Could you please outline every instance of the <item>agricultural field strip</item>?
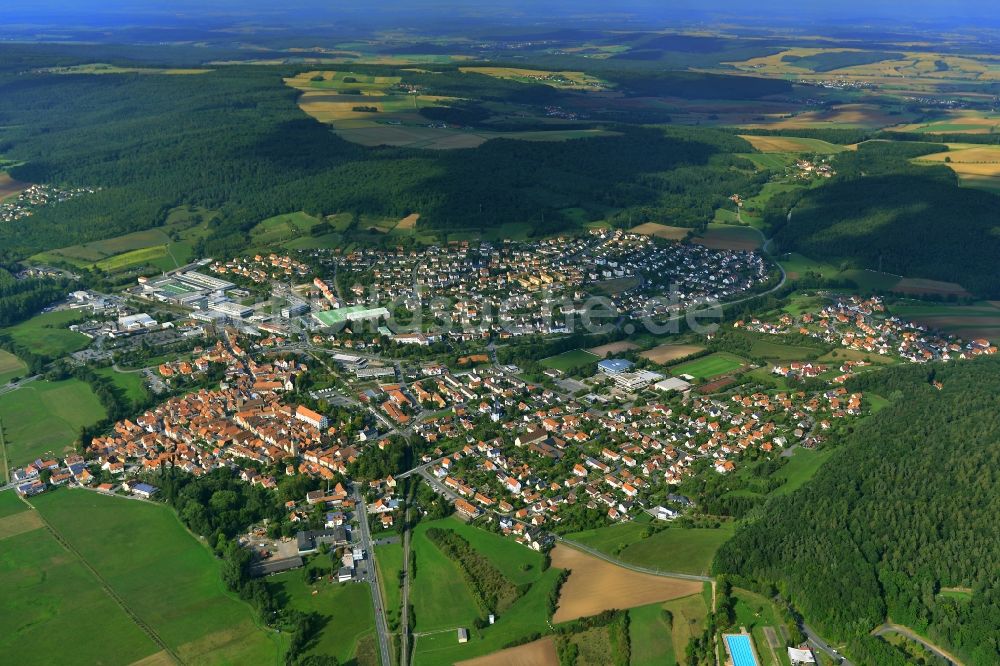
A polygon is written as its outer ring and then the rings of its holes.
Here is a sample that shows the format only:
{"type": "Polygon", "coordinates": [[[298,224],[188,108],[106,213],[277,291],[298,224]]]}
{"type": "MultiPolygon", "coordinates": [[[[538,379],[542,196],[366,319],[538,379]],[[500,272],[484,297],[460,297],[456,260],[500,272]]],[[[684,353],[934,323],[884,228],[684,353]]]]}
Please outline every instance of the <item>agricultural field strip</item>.
{"type": "Polygon", "coordinates": [[[155,630],[144,621],[112,587],[104,577],[84,558],[82,554],[65,539],[37,509],[33,504],[27,502],[38,515],[43,525],[58,543],[84,566],[99,583],[104,591],[151,640],[176,663],[183,663],[179,656],[167,645],[155,630]]]}

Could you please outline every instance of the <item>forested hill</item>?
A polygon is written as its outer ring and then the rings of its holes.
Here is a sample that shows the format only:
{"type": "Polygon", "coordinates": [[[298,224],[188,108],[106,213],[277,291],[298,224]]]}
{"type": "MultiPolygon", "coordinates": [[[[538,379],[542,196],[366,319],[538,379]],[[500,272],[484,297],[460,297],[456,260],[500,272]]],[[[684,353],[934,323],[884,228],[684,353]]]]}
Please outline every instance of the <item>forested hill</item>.
{"type": "Polygon", "coordinates": [[[900,367],[860,379],[858,388],[890,397],[894,403],[857,429],[810,483],[792,495],[774,500],[755,523],[742,529],[719,551],[714,566],[716,573],[732,573],[744,583],[765,591],[775,589],[785,596],[827,640],[849,643],[849,654],[862,664],[906,664],[889,646],[867,634],[887,618],[916,630],[954,651],[969,666],[1000,664],[1000,427],[1000,359],[984,359],[935,367],[900,367]],[[972,594],[939,594],[943,588],[970,589],[972,594]],[[941,381],[940,391],[930,382],[941,381]]]}
{"type": "Polygon", "coordinates": [[[832,181],[802,194],[783,195],[769,200],[767,214],[779,251],[796,251],[813,258],[906,276],[957,282],[979,296],[1000,297],[1000,273],[995,269],[1000,247],[996,213],[1000,200],[992,193],[959,187],[956,175],[944,165],[930,166],[912,164],[909,160],[920,155],[946,150],[941,144],[877,141],[861,144],[858,151],[841,153],[834,161],[838,174],[832,181]],[[791,221],[786,223],[788,209],[793,209],[791,221]]]}
{"type": "MultiPolygon", "coordinates": [[[[401,217],[419,211],[421,225],[443,228],[482,229],[509,223],[530,223],[540,232],[559,231],[574,220],[561,211],[580,208],[594,220],[623,211],[636,223],[652,218],[683,226],[704,225],[731,192],[753,191],[766,176],[756,173],[751,163],[729,153],[751,150],[743,140],[722,131],[614,126],[615,134],[561,142],[490,141],[475,149],[440,151],[369,148],[347,142],[297,108],[297,92],[284,85],[281,78],[298,72],[293,67],[222,67],[204,74],[172,76],[144,74],[67,75],[24,72],[0,76],[0,155],[25,163],[12,172],[20,180],[104,188],[98,193],[40,210],[29,223],[0,228],[0,260],[19,259],[41,249],[108,237],[161,224],[171,206],[193,204],[222,212],[203,252],[217,256],[246,247],[246,231],[263,218],[300,209],[316,214],[352,212],[401,217]]],[[[478,90],[494,85],[496,94],[517,95],[511,88],[522,84],[528,93],[539,87],[454,71],[447,75],[455,86],[478,90]]]]}

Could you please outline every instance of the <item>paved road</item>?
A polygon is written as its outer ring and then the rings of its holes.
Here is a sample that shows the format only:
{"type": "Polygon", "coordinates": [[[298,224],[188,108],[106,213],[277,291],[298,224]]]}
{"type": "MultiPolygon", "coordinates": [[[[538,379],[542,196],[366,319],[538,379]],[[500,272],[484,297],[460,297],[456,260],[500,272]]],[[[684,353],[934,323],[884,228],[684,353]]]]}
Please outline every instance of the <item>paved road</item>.
{"type": "Polygon", "coordinates": [[[926,639],[920,636],[907,627],[901,625],[890,623],[886,623],[873,630],[873,635],[880,636],[889,633],[895,633],[903,636],[910,640],[920,643],[932,652],[947,661],[953,666],[963,666],[962,662],[952,655],[941,648],[931,643],[926,639]]]}
{"type": "Polygon", "coordinates": [[[844,666],[854,666],[850,661],[816,634],[808,625],[803,623],[801,628],[807,639],[807,643],[815,650],[821,651],[825,653],[837,664],[844,666]]]}
{"type": "Polygon", "coordinates": [[[383,602],[378,582],[378,575],[370,533],[367,520],[368,516],[367,509],[360,491],[356,487],[354,491],[357,506],[358,523],[361,536],[361,545],[366,554],[369,563],[368,570],[368,576],[375,612],[377,634],[382,666],[391,666],[390,635],[383,602]]]}
{"type": "Polygon", "coordinates": [[[34,375],[29,377],[23,378],[17,381],[8,383],[0,387],[0,395],[14,391],[33,381],[41,378],[41,375],[34,375]]]}

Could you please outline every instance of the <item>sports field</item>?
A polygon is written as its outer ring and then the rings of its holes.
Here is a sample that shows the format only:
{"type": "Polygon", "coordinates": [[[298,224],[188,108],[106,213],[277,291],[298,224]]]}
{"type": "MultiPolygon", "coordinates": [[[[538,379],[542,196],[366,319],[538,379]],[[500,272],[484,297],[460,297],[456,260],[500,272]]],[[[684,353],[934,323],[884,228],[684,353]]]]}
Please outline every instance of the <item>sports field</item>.
{"type": "MultiPolygon", "coordinates": [[[[275,663],[285,646],[278,643],[279,637],[258,627],[250,607],[225,591],[220,575],[220,563],[207,548],[186,531],[170,508],[164,505],[107,496],[84,490],[62,489],[33,498],[32,502],[48,522],[72,548],[76,557],[85,562],[129,609],[186,663],[275,663]]],[[[105,630],[98,633],[106,639],[110,634],[105,630]]]]}
{"type": "Polygon", "coordinates": [[[105,416],[105,410],[86,383],[76,379],[53,382],[39,379],[13,391],[0,396],[0,417],[4,430],[9,466],[14,467],[24,465],[50,452],[59,455],[72,446],[78,435],[81,426],[94,424],[105,416]]]}
{"type": "Polygon", "coordinates": [[[597,362],[600,358],[599,356],[583,349],[572,350],[550,357],[541,360],[540,363],[547,367],[563,371],[564,372],[576,367],[597,362]]]}
{"type": "Polygon", "coordinates": [[[0,387],[16,377],[24,377],[26,372],[27,368],[23,361],[16,356],[4,350],[0,350],[0,387]]]}
{"type": "Polygon", "coordinates": [[[37,354],[56,357],[85,348],[91,339],[80,333],[68,330],[69,325],[83,318],[83,313],[71,310],[60,310],[37,315],[25,321],[0,331],[8,335],[16,342],[27,347],[37,354]]]}
{"type": "Polygon", "coordinates": [[[670,368],[674,375],[690,375],[698,379],[709,379],[738,370],[746,364],[745,360],[726,352],[717,352],[670,368]]]}

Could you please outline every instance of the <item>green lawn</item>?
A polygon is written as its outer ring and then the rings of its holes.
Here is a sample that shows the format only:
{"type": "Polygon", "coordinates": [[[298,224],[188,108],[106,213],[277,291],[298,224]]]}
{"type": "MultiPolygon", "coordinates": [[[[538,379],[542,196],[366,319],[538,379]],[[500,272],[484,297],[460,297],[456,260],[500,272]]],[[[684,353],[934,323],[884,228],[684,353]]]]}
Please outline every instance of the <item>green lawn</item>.
{"type": "Polygon", "coordinates": [[[417,666],[448,664],[464,659],[485,655],[502,649],[514,641],[539,633],[544,633],[548,628],[548,596],[554,588],[559,576],[559,570],[551,567],[535,581],[527,592],[504,614],[497,617],[496,623],[481,630],[475,629],[471,623],[475,615],[467,615],[462,622],[450,626],[463,626],[469,629],[470,639],[467,644],[458,644],[454,629],[417,637],[414,644],[414,656],[413,663],[417,666]]]}
{"type": "Polygon", "coordinates": [[[487,654],[501,649],[511,642],[547,629],[549,619],[547,600],[560,572],[553,568],[541,572],[542,559],[541,555],[500,536],[463,523],[455,517],[417,525],[410,544],[416,555],[416,575],[411,584],[411,602],[414,606],[415,632],[436,632],[417,636],[414,648],[414,663],[418,666],[425,664],[442,664],[487,654]],[[479,615],[479,610],[456,565],[439,551],[424,535],[430,527],[454,529],[515,583],[530,584],[528,591],[505,613],[499,615],[494,625],[478,630],[473,627],[473,622],[479,615]],[[467,628],[471,634],[469,644],[457,644],[455,630],[459,627],[467,628]]]}
{"type": "Polygon", "coordinates": [[[769,647],[763,629],[766,626],[774,627],[777,631],[782,623],[779,618],[779,614],[770,600],[761,595],[741,589],[734,589],[736,622],[736,626],[744,626],[751,632],[756,649],[761,661],[761,666],[789,666],[789,661],[785,649],[777,650],[773,653],[769,647]]]}
{"type": "Polygon", "coordinates": [[[714,529],[702,529],[670,527],[646,536],[651,526],[632,522],[568,534],[566,538],[619,558],[626,562],[652,568],[683,573],[707,574],[715,553],[722,544],[731,537],[735,528],[730,523],[714,529]]]}
{"type": "Polygon", "coordinates": [[[385,606],[389,620],[400,620],[401,597],[402,592],[399,575],[402,570],[403,562],[403,548],[401,543],[375,545],[375,558],[385,606]]]}
{"type": "Polygon", "coordinates": [[[631,666],[673,666],[677,664],[671,632],[672,623],[668,624],[664,611],[664,604],[658,603],[629,610],[629,629],[631,649],[631,666]]]}
{"type": "Polygon", "coordinates": [[[820,450],[797,447],[788,462],[774,474],[774,478],[783,480],[784,484],[772,491],[776,495],[781,495],[793,492],[810,480],[831,455],[834,450],[826,448],[820,450]]]}
{"type": "Polygon", "coordinates": [[[546,367],[563,371],[567,371],[575,367],[596,362],[601,360],[598,356],[582,349],[571,350],[542,360],[539,362],[546,367]]]}
{"type": "Polygon", "coordinates": [[[23,502],[15,492],[2,492],[0,495],[0,519],[13,514],[28,510],[28,506],[23,502]]]}
{"type": "Polygon", "coordinates": [[[317,612],[324,620],[320,633],[305,654],[324,655],[333,655],[343,663],[349,662],[355,655],[359,641],[368,635],[374,633],[375,625],[370,589],[366,583],[330,583],[327,579],[310,585],[304,583],[301,570],[293,570],[269,577],[266,582],[276,597],[285,601],[289,607],[305,612],[317,612]]]}
{"type": "Polygon", "coordinates": [[[16,377],[23,377],[26,375],[27,367],[21,359],[14,355],[4,350],[0,350],[0,387],[16,377]]]}
{"type": "Polygon", "coordinates": [[[300,211],[292,213],[280,215],[266,219],[257,224],[251,231],[251,244],[255,246],[264,246],[309,234],[312,228],[324,223],[319,219],[300,211]]]}
{"type": "Polygon", "coordinates": [[[469,625],[479,614],[477,603],[465,584],[459,567],[439,550],[424,534],[431,524],[422,523],[414,530],[411,540],[411,548],[416,554],[416,571],[411,583],[411,601],[414,608],[415,631],[427,631],[469,625]]]}
{"type": "Polygon", "coordinates": [[[664,570],[696,574],[707,574],[715,554],[719,547],[732,536],[735,528],[728,524],[716,529],[669,528],[626,547],[619,555],[623,561],[664,570]]]}
{"type": "Polygon", "coordinates": [[[454,516],[440,521],[435,521],[431,526],[454,530],[464,538],[481,553],[510,580],[518,585],[531,582],[537,579],[544,561],[541,554],[519,544],[512,539],[472,526],[454,516]]]}
{"type": "Polygon", "coordinates": [[[148,392],[145,386],[144,374],[140,373],[125,373],[116,371],[111,367],[97,369],[95,372],[99,375],[103,376],[111,380],[114,384],[125,392],[126,397],[134,403],[144,400],[148,396],[148,392]]]}
{"type": "Polygon", "coordinates": [[[671,372],[675,375],[687,374],[699,379],[708,379],[732,372],[744,366],[746,362],[738,356],[725,352],[718,352],[672,367],[671,372]]]}
{"type": "MultiPolygon", "coordinates": [[[[220,564],[205,546],[188,533],[171,509],[164,505],[129,500],[82,490],[62,489],[33,498],[32,502],[47,520],[144,622],[188,663],[277,663],[285,647],[280,637],[257,626],[252,609],[225,590],[220,575],[220,564]]],[[[101,631],[106,640],[109,632],[101,631]]]]}
{"type": "Polygon", "coordinates": [[[815,359],[824,350],[814,347],[799,346],[780,343],[780,338],[770,339],[754,339],[751,349],[751,354],[755,357],[771,360],[799,360],[803,361],[815,359]]]}
{"type": "MultiPolygon", "coordinates": [[[[71,664],[88,665],[93,664],[126,665],[158,652],[159,648],[128,616],[102,588],[100,583],[79,560],[65,550],[45,528],[39,528],[0,540],[0,587],[3,591],[3,601],[0,605],[0,652],[8,663],[23,665],[71,664]]],[[[15,496],[12,491],[2,496],[15,496]]]]}
{"type": "Polygon", "coordinates": [[[6,329],[0,329],[0,333],[7,334],[16,342],[27,347],[37,354],[58,357],[85,348],[91,340],[83,334],[68,330],[67,326],[83,318],[81,312],[70,310],[61,310],[41,314],[6,329]]]}
{"type": "Polygon", "coordinates": [[[57,454],[72,446],[78,435],[81,426],[94,424],[105,416],[105,410],[86,383],[75,379],[54,382],[39,379],[12,392],[0,396],[0,418],[5,434],[9,464],[14,467],[26,464],[49,452],[57,454]]]}

